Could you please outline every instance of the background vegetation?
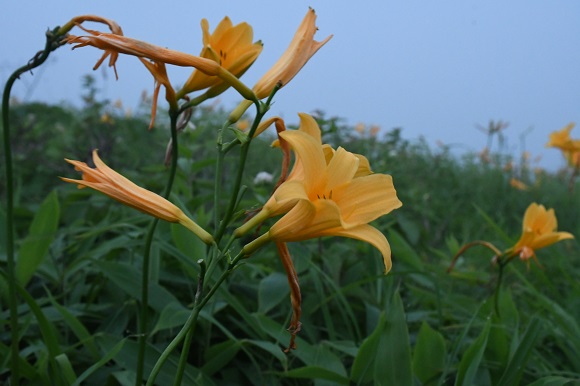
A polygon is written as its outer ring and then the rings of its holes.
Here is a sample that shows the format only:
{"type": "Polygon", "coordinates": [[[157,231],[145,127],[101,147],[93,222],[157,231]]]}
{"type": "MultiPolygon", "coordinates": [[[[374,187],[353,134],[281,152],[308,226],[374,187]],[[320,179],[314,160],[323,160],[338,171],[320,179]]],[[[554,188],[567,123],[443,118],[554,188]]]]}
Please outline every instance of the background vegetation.
{"type": "MultiPolygon", "coordinates": [[[[265,248],[239,268],[204,309],[195,334],[184,384],[210,385],[263,384],[504,385],[560,385],[580,383],[580,277],[578,241],[568,240],[538,252],[543,269],[516,261],[508,266],[499,301],[499,315],[494,313],[492,296],[497,276],[488,250],[474,248],[460,258],[452,274],[446,272],[454,254],[467,242],[484,239],[505,250],[519,239],[523,212],[534,201],[556,210],[560,229],[580,236],[580,195],[569,191],[566,170],[554,173],[534,169],[526,158],[498,153],[455,157],[445,145],[434,149],[423,142],[403,140],[399,128],[373,136],[369,131],[358,132],[338,118],[316,113],[327,142],[367,156],[374,171],[391,174],[403,207],[375,225],[387,235],[393,250],[393,270],[385,277],[379,253],[364,243],[331,237],[290,246],[300,280],[303,296],[302,328],[297,351],[282,353],[290,338],[286,330],[291,313],[287,280],[274,248],[265,248]],[[509,185],[514,176],[530,187],[521,191],[509,185]]],[[[93,147],[111,167],[152,191],[161,191],[165,179],[164,152],[170,134],[159,114],[156,128],[148,132],[147,105],[130,115],[119,103],[100,100],[93,81],[87,77],[83,108],[38,104],[14,104],[11,115],[17,186],[16,202],[18,263],[17,274],[27,291],[20,294],[23,372],[29,384],[64,385],[134,385],[138,307],[143,237],[150,219],[93,191],[61,183],[57,176],[78,176],[62,158],[88,160],[93,147]]],[[[205,257],[205,246],[179,227],[160,222],[153,249],[151,269],[150,318],[154,327],[147,355],[147,371],[187,318],[197,281],[198,259],[205,257]]],[[[172,199],[205,228],[212,228],[211,212],[215,132],[228,115],[217,106],[195,110],[190,126],[180,136],[180,162],[172,199]]],[[[268,198],[280,169],[280,154],[269,146],[271,139],[266,136],[253,143],[245,183],[248,188],[240,207],[254,209],[268,198]],[[254,177],[263,170],[275,176],[273,182],[254,182],[254,177]]],[[[2,304],[0,316],[0,383],[9,378],[9,334],[4,277],[0,277],[2,304]]],[[[178,358],[176,353],[157,379],[160,385],[171,384],[178,358]]],[[[4,229],[0,233],[0,267],[5,265],[4,229]]],[[[5,214],[0,210],[0,228],[4,228],[5,214]]],[[[224,173],[222,184],[229,187],[228,173],[224,173]]],[[[233,174],[237,159],[228,159],[233,174]]]]}

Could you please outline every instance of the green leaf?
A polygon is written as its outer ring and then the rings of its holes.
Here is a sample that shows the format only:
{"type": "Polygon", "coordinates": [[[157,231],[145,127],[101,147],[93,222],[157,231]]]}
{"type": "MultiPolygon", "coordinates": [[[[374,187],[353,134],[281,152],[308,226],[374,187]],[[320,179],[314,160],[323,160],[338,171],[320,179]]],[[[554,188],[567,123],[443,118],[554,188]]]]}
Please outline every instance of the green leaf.
{"type": "MultiPolygon", "coordinates": [[[[131,297],[140,301],[141,299],[141,272],[134,267],[128,264],[113,262],[98,261],[94,262],[105,275],[131,297]]],[[[179,303],[175,297],[166,289],[157,283],[149,283],[149,305],[159,313],[169,304],[174,303],[179,303]]]]}
{"type": "Polygon", "coordinates": [[[154,334],[161,330],[173,328],[184,325],[190,315],[192,311],[177,302],[172,302],[167,305],[161,312],[156,324],[152,332],[154,334]]]}
{"type": "Polygon", "coordinates": [[[418,334],[413,356],[413,369],[414,373],[423,384],[427,384],[441,374],[445,366],[446,350],[445,340],[441,334],[433,329],[424,321],[418,334]]]}
{"type": "Polygon", "coordinates": [[[311,380],[314,379],[322,379],[326,380],[331,381],[336,384],[345,385],[349,385],[349,380],[347,377],[343,376],[325,368],[318,366],[307,366],[295,369],[283,373],[283,376],[290,378],[294,378],[307,379],[311,380]]]}
{"type": "Polygon", "coordinates": [[[64,320],[75,335],[79,340],[87,349],[90,353],[94,360],[98,360],[100,355],[94,341],[93,337],[79,320],[67,309],[61,305],[49,294],[49,299],[53,305],[59,312],[62,316],[64,320]]]}
{"type": "Polygon", "coordinates": [[[285,299],[290,300],[289,295],[290,291],[287,276],[278,272],[274,272],[260,281],[258,292],[258,310],[263,313],[266,313],[285,299]]]}
{"type": "Polygon", "coordinates": [[[82,373],[76,380],[72,386],[78,386],[87,378],[98,369],[106,364],[120,351],[127,340],[127,338],[125,338],[120,341],[113,347],[103,356],[96,362],[82,373]]]}
{"type": "Polygon", "coordinates": [[[487,344],[491,325],[491,321],[488,319],[481,334],[466,351],[459,365],[458,372],[455,385],[471,386],[473,383],[487,344]]]}
{"type": "Polygon", "coordinates": [[[55,358],[62,353],[61,349],[58,342],[58,338],[56,330],[53,324],[48,321],[42,310],[33,297],[24,289],[18,284],[17,288],[19,295],[23,298],[30,308],[36,319],[42,336],[42,343],[46,346],[48,353],[48,359],[55,372],[57,369],[55,358]]]}
{"type": "MultiPolygon", "coordinates": [[[[126,341],[112,358],[122,369],[132,372],[131,376],[135,379],[135,372],[139,348],[137,342],[126,341]]],[[[156,385],[172,385],[178,368],[179,357],[178,353],[172,353],[169,358],[165,363],[156,380],[156,385]]],[[[187,364],[184,375],[183,382],[184,385],[194,385],[207,386],[216,385],[213,381],[197,368],[187,364]]],[[[150,373],[161,353],[158,349],[148,344],[146,347],[144,369],[146,374],[150,373]]],[[[106,352],[113,352],[119,343],[119,337],[111,335],[101,335],[96,338],[97,344],[106,352]]]]}
{"type": "Polygon", "coordinates": [[[425,267],[421,259],[417,254],[415,248],[411,247],[403,237],[399,233],[392,229],[389,229],[387,237],[392,248],[393,254],[397,256],[398,261],[402,262],[408,266],[418,271],[423,271],[425,267]]]}
{"type": "MultiPolygon", "coordinates": [[[[346,377],[346,371],[340,358],[325,347],[320,345],[311,345],[301,338],[299,333],[296,339],[297,349],[292,351],[291,355],[299,358],[302,362],[308,366],[316,366],[324,368],[332,372],[346,377]]],[[[266,316],[261,314],[254,314],[254,326],[265,332],[279,342],[282,342],[282,346],[287,346],[290,338],[290,336],[286,328],[272,320],[266,316]]],[[[303,325],[303,329],[307,326],[303,325]]]]}
{"type": "Polygon", "coordinates": [[[228,340],[227,341],[213,345],[207,349],[204,356],[205,360],[205,363],[201,369],[206,375],[211,376],[223,368],[234,358],[241,348],[240,341],[228,340]]]}
{"type": "Polygon", "coordinates": [[[540,333],[540,328],[539,319],[534,317],[530,322],[526,330],[522,336],[521,340],[502,377],[497,385],[500,386],[518,385],[520,381],[527,362],[540,333]]]}
{"type": "Polygon", "coordinates": [[[179,250],[193,262],[196,262],[200,259],[206,259],[206,252],[207,246],[196,236],[190,231],[181,225],[177,224],[171,224],[170,226],[172,238],[175,245],[179,250]]]}
{"type": "Polygon", "coordinates": [[[60,214],[60,208],[56,191],[52,191],[43,202],[36,213],[30,226],[28,235],[24,240],[19,250],[15,271],[16,276],[20,283],[25,286],[33,275],[47,254],[51,243],[57,230],[60,214]]]}
{"type": "Polygon", "coordinates": [[[403,305],[400,296],[397,291],[393,297],[388,312],[382,313],[377,326],[371,334],[362,344],[353,364],[351,372],[351,379],[356,382],[372,382],[379,385],[413,385],[413,379],[410,346],[407,325],[403,305]]]}
{"type": "Polygon", "coordinates": [[[571,382],[577,382],[578,380],[577,378],[571,379],[573,378],[567,378],[560,376],[549,376],[537,380],[534,382],[528,385],[529,386],[562,386],[570,383],[571,382]]]}
{"type": "Polygon", "coordinates": [[[74,371],[71,363],[67,355],[63,353],[55,357],[56,362],[59,367],[59,375],[63,378],[67,385],[70,385],[76,381],[77,379],[76,375],[74,371]]]}

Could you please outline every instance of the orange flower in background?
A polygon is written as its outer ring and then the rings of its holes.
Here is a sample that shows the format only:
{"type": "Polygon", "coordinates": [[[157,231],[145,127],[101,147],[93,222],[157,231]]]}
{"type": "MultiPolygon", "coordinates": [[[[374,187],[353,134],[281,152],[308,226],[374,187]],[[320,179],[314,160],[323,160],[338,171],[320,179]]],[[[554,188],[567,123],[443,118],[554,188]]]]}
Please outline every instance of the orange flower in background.
{"type": "Polygon", "coordinates": [[[546,145],[546,147],[555,147],[560,149],[563,151],[580,151],[580,140],[575,140],[570,137],[570,133],[576,124],[570,123],[561,130],[559,131],[555,131],[550,134],[549,141],[546,145]]]}
{"type": "Polygon", "coordinates": [[[580,151],[563,151],[563,154],[567,161],[569,166],[576,169],[580,169],[580,151]]]}
{"type": "MultiPolygon", "coordinates": [[[[262,51],[263,46],[260,41],[253,43],[253,29],[249,24],[243,23],[233,26],[231,20],[226,16],[216,28],[212,35],[209,32],[209,22],[205,19],[201,21],[203,36],[203,48],[201,52],[200,57],[213,60],[238,78],[243,75],[248,68],[252,65],[262,51]]],[[[196,69],[191,75],[183,87],[179,92],[177,96],[181,97],[191,92],[201,90],[224,82],[215,76],[208,75],[196,69]]]]}
{"type": "Polygon", "coordinates": [[[510,183],[510,185],[516,189],[523,191],[529,190],[529,186],[523,182],[515,178],[511,178],[510,183]]]}
{"type": "Polygon", "coordinates": [[[315,23],[316,17],[314,10],[310,8],[294,36],[288,48],[280,58],[274,65],[256,84],[253,89],[259,100],[268,97],[278,83],[283,87],[294,77],[317,51],[332,38],[332,34],[320,42],[314,41],[314,35],[317,30],[315,23]]]}
{"type": "Polygon", "coordinates": [[[546,210],[545,206],[532,203],[527,209],[524,215],[523,222],[523,229],[522,234],[519,240],[514,246],[505,252],[509,258],[517,256],[529,265],[529,260],[532,259],[539,265],[535,252],[540,249],[566,239],[571,239],[575,237],[567,232],[557,232],[557,220],[553,209],[546,210]]]}
{"type": "Polygon", "coordinates": [[[75,166],[75,170],[82,172],[82,180],[71,179],[60,177],[63,181],[77,184],[79,188],[89,187],[99,191],[112,198],[128,206],[150,215],[169,222],[178,223],[184,226],[194,233],[203,241],[208,244],[213,243],[213,237],[198,225],[176,206],[164,198],[152,192],[140,187],[107,166],[99,157],[96,149],[93,152],[93,161],[96,168],[89,167],[86,163],[78,161],[65,159],[66,161],[75,166]]]}
{"type": "Polygon", "coordinates": [[[333,151],[328,145],[323,146],[320,139],[320,131],[314,120],[302,114],[300,130],[280,132],[280,137],[289,144],[296,156],[295,165],[287,180],[279,186],[271,198],[254,218],[236,231],[236,236],[245,233],[248,229],[270,217],[286,213],[282,218],[275,223],[267,233],[245,247],[246,252],[250,253],[267,241],[286,242],[297,241],[326,236],[341,236],[365,241],[376,247],[382,254],[386,273],[391,269],[391,250],[386,237],[377,229],[368,223],[398,208],[402,205],[396,195],[391,176],[382,174],[371,174],[366,158],[349,152],[342,148],[333,151]]]}

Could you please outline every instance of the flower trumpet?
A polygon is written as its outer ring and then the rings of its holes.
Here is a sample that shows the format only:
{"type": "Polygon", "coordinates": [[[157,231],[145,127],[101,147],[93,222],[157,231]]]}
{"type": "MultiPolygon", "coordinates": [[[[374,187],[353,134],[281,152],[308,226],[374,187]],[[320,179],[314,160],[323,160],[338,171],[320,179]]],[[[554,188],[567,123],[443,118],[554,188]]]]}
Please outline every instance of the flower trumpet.
{"type": "Polygon", "coordinates": [[[89,187],[99,191],[119,202],[142,212],[166,221],[181,224],[191,231],[203,241],[207,244],[213,243],[213,237],[193,221],[179,208],[164,198],[150,191],[140,187],[128,179],[124,177],[107,166],[99,157],[95,149],[92,155],[96,168],[89,167],[86,163],[74,160],[64,159],[69,163],[75,166],[75,170],[83,172],[82,179],[78,180],[61,177],[63,181],[77,184],[79,188],[89,187]]]}

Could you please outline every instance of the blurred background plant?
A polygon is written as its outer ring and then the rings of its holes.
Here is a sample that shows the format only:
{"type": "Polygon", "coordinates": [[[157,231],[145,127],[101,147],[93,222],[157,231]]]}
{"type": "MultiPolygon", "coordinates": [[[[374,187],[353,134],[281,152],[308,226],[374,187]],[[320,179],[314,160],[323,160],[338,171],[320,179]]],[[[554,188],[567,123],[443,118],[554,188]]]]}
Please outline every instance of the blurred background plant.
{"type": "MultiPolygon", "coordinates": [[[[381,258],[371,245],[343,239],[322,239],[290,245],[304,294],[302,324],[297,350],[283,354],[291,312],[287,280],[274,248],[266,248],[235,271],[201,314],[185,373],[185,384],[304,384],[545,385],[575,384],[580,378],[580,289],[577,241],[566,241],[537,253],[544,269],[514,263],[506,269],[498,316],[493,314],[494,275],[488,251],[475,249],[460,259],[451,275],[444,271],[463,242],[481,239],[510,247],[521,234],[521,215],[532,200],[556,209],[560,229],[579,235],[580,197],[569,192],[567,174],[534,169],[527,158],[489,151],[485,162],[476,152],[457,157],[446,144],[433,149],[424,141],[403,139],[401,127],[383,131],[363,123],[363,129],[345,124],[341,118],[316,111],[325,143],[347,146],[350,151],[366,155],[375,172],[392,174],[403,207],[375,225],[387,234],[393,250],[393,271],[384,277],[381,258]],[[514,176],[528,189],[513,187],[514,176]]],[[[141,256],[136,255],[148,218],[96,194],[63,185],[57,177],[70,172],[62,157],[89,160],[89,148],[98,148],[111,167],[139,175],[139,181],[154,192],[162,189],[168,123],[158,117],[155,129],[148,131],[150,103],[145,100],[142,108],[130,113],[119,103],[101,99],[96,82],[87,75],[82,108],[13,101],[11,117],[17,181],[16,210],[17,245],[22,248],[36,235],[51,233],[51,242],[42,249],[42,260],[26,275],[30,276],[19,312],[23,322],[21,355],[28,360],[22,373],[28,384],[133,385],[141,256]]],[[[206,247],[178,226],[160,222],[151,260],[150,319],[154,328],[146,359],[146,372],[188,316],[199,270],[194,260],[205,255],[206,247]]],[[[196,108],[188,128],[180,134],[178,169],[174,192],[185,208],[197,208],[192,218],[206,226],[212,222],[211,210],[216,131],[228,115],[219,104],[196,108]]],[[[280,153],[269,148],[274,136],[263,135],[254,143],[244,184],[248,186],[242,208],[268,199],[279,173],[280,153]],[[254,178],[264,171],[274,178],[254,178]]],[[[0,383],[8,375],[7,310],[0,317],[0,383]]],[[[170,384],[179,358],[175,353],[159,375],[158,384],[170,384]]],[[[0,238],[0,265],[4,265],[4,243],[0,238]]],[[[226,157],[225,165],[235,165],[237,158],[226,157]]],[[[226,167],[221,183],[230,184],[226,167]]],[[[6,295],[3,278],[0,282],[3,300],[6,295]]],[[[0,211],[0,228],[6,222],[0,211]]]]}

